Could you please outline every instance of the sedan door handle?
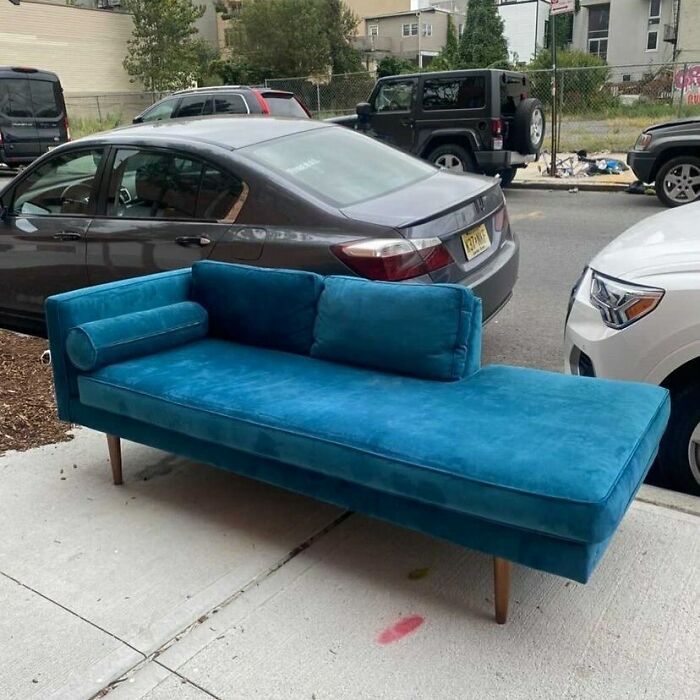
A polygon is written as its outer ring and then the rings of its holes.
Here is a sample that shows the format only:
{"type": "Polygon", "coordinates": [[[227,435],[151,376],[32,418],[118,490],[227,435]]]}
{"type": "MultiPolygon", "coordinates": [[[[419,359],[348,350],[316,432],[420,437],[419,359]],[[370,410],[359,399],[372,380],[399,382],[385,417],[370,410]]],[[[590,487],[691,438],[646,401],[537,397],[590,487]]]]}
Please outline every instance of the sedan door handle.
{"type": "Polygon", "coordinates": [[[184,247],[204,247],[210,245],[211,241],[210,239],[204,236],[182,236],[175,239],[176,243],[184,247]]]}
{"type": "Polygon", "coordinates": [[[82,238],[82,234],[80,232],[72,231],[60,231],[52,236],[53,239],[62,241],[79,240],[82,238]]]}

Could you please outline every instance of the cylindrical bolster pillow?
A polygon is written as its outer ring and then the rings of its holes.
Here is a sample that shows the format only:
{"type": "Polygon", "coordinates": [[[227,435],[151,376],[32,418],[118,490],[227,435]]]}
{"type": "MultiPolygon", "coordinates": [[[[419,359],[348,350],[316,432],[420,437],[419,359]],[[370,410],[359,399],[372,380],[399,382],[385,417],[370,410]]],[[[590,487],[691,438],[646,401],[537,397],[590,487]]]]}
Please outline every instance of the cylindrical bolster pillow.
{"type": "Polygon", "coordinates": [[[81,371],[92,371],[108,365],[136,357],[155,353],[205,337],[208,331],[208,315],[204,307],[194,302],[183,302],[166,306],[86,323],[71,329],[66,340],[66,351],[73,365],[81,371]]]}

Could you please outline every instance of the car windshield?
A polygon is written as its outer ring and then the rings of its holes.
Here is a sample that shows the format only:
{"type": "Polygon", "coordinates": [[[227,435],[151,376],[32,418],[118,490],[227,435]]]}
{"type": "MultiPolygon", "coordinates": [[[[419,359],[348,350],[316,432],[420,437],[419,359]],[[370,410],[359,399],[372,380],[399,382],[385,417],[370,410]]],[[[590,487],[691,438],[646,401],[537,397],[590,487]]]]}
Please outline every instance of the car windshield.
{"type": "Polygon", "coordinates": [[[437,172],[435,167],[412,156],[380,143],[375,140],[342,127],[329,127],[283,137],[243,148],[239,153],[279,174],[292,183],[340,208],[346,207],[367,200],[376,198],[428,178],[437,172]]]}

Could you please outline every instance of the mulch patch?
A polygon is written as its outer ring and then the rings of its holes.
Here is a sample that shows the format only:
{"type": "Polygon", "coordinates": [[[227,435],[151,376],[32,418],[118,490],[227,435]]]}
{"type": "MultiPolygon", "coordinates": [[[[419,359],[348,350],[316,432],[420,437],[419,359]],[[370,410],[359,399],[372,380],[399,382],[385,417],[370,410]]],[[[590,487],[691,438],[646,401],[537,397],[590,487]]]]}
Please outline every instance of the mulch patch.
{"type": "Polygon", "coordinates": [[[69,434],[70,424],[59,421],[55,404],[51,367],[41,363],[41,355],[48,345],[46,340],[24,336],[0,330],[0,455],[9,450],[24,450],[43,445],[70,440],[73,436],[69,434]]]}

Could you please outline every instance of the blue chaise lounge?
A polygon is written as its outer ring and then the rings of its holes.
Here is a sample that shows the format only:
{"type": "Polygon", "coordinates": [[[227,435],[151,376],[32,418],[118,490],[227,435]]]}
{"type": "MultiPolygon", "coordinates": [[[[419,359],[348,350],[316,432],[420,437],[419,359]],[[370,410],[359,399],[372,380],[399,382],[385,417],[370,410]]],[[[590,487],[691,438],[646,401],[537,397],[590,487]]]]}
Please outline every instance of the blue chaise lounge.
{"type": "Polygon", "coordinates": [[[653,460],[669,416],[668,392],[655,386],[590,379],[506,366],[480,367],[481,304],[469,290],[458,286],[397,284],[201,261],[189,269],[112,283],[51,297],[46,307],[59,415],[62,419],[107,433],[114,481],[122,483],[120,437],[150,445],[483,551],[494,556],[496,620],[506,622],[511,561],[585,583],[603,554],[653,460]]]}

